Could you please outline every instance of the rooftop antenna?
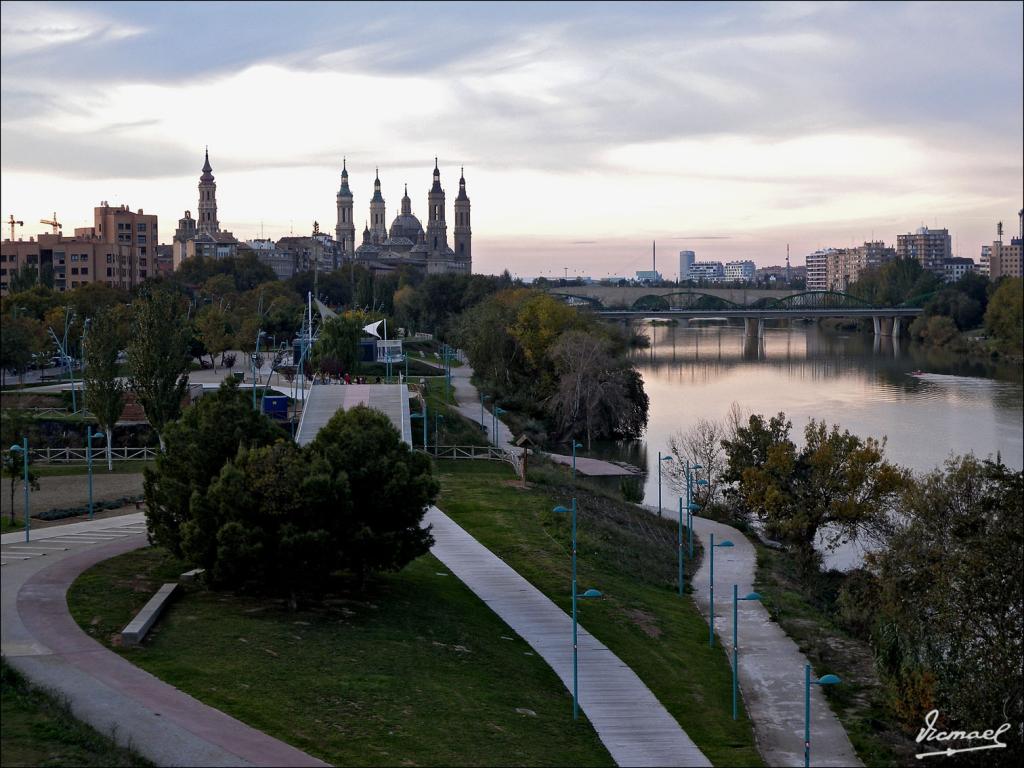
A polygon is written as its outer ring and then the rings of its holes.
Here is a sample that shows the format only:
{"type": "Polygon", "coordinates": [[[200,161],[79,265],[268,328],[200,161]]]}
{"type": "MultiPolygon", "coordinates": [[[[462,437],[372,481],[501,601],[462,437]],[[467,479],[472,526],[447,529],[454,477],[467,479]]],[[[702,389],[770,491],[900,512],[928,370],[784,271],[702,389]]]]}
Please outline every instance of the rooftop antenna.
{"type": "Polygon", "coordinates": [[[788,283],[790,280],[790,247],[787,242],[786,250],[787,248],[786,257],[786,279],[788,283]]]}
{"type": "Polygon", "coordinates": [[[1002,245],[1003,229],[1003,224],[1001,221],[997,223],[997,241],[1002,245]]]}
{"type": "Polygon", "coordinates": [[[652,240],[652,271],[656,273],[656,242],[652,240]]]}

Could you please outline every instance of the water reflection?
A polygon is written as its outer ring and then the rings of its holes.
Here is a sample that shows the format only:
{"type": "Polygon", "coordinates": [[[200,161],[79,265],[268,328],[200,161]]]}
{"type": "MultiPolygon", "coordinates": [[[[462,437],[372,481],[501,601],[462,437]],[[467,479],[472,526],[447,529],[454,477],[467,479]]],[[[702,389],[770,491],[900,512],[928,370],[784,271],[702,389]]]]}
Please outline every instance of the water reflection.
{"type": "MultiPolygon", "coordinates": [[[[793,422],[793,436],[799,440],[809,419],[825,419],[862,437],[887,438],[887,457],[920,473],[941,465],[951,454],[972,451],[980,457],[1000,453],[1006,464],[1019,469],[1024,463],[1024,391],[1019,368],[960,358],[916,344],[868,334],[825,332],[816,325],[767,325],[763,333],[744,333],[744,327],[718,323],[644,327],[652,345],[634,354],[650,400],[650,421],[645,440],[595,446],[594,454],[628,461],[648,470],[645,486],[647,502],[657,502],[656,452],[667,451],[670,435],[702,418],[724,419],[733,401],[749,412],[773,414],[783,410],[793,422]]],[[[666,486],[663,490],[666,506],[677,499],[666,486]]]]}

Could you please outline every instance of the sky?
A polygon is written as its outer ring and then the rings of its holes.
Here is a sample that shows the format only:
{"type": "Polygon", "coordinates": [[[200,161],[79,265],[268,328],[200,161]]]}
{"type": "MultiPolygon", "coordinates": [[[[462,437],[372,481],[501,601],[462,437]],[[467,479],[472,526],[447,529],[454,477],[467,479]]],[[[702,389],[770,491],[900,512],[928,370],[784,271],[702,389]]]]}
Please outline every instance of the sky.
{"type": "Polygon", "coordinates": [[[449,241],[461,167],[472,206],[474,272],[520,275],[628,276],[651,265],[653,241],[662,273],[675,278],[679,249],[695,250],[698,260],[752,259],[759,265],[784,264],[787,244],[796,265],[813,249],[895,237],[923,225],[949,228],[956,253],[977,259],[982,244],[994,240],[997,221],[1016,234],[1024,187],[1024,9],[1021,3],[221,3],[3,3],[0,18],[0,213],[25,221],[16,237],[50,230],[37,222],[56,213],[66,232],[92,224],[92,208],[104,200],[159,214],[161,242],[169,242],[185,209],[196,213],[198,177],[207,145],[216,178],[220,225],[242,239],[310,233],[314,220],[333,233],[342,157],[347,158],[357,226],[367,218],[376,167],[391,220],[407,183],[414,213],[424,217],[435,155],[448,198],[449,241]]]}

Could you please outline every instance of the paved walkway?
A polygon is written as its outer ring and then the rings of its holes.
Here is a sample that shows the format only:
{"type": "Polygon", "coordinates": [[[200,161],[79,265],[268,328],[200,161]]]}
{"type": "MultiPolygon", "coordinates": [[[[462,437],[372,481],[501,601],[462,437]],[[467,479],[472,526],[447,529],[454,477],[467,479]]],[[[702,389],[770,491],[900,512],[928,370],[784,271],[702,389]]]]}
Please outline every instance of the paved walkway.
{"type": "MultiPolygon", "coordinates": [[[[738,615],[740,656],[739,661],[739,678],[744,704],[753,722],[760,753],[770,766],[802,766],[804,727],[804,667],[807,661],[796,645],[771,618],[760,602],[739,602],[738,615]]],[[[738,585],[740,598],[752,591],[756,566],[756,553],[752,544],[735,528],[695,516],[694,529],[707,550],[713,532],[717,543],[729,539],[735,546],[715,549],[715,617],[716,643],[721,642],[732,659],[732,586],[738,585]]],[[[843,727],[828,705],[819,686],[811,686],[811,764],[815,766],[857,766],[861,765],[843,727]]],[[[707,618],[709,611],[710,561],[706,554],[693,580],[694,594],[698,607],[707,618]]],[[[812,670],[812,675],[820,676],[831,671],[826,669],[812,670]]]]}
{"type": "MultiPolygon", "coordinates": [[[[632,670],[580,626],[578,636],[580,706],[618,766],[711,766],[710,762],[632,670]]],[[[437,508],[431,507],[424,520],[432,525],[435,542],[432,553],[545,659],[571,692],[572,685],[571,617],[437,508]]]]}
{"type": "Polygon", "coordinates": [[[55,691],[67,699],[75,716],[123,744],[128,744],[157,765],[226,766],[307,766],[327,764],[244,724],[170,686],[107,649],[83,632],[67,612],[66,591],[77,576],[95,563],[146,545],[144,515],[140,513],[34,531],[27,545],[22,532],[2,535],[2,588],[0,592],[0,645],[5,660],[35,684],[55,691]]]}
{"type": "MultiPolygon", "coordinates": [[[[456,402],[453,407],[463,416],[471,421],[482,425],[489,441],[493,444],[501,445],[517,453],[522,449],[515,445],[514,435],[500,419],[497,420],[497,437],[499,442],[495,443],[492,427],[493,421],[491,409],[485,408],[481,409],[480,393],[470,380],[474,372],[471,366],[467,362],[457,368],[452,368],[451,375],[456,402]]],[[[640,474],[640,470],[599,459],[577,456],[577,471],[581,474],[592,476],[628,476],[640,474]]],[[[545,453],[552,461],[571,465],[573,457],[564,455],[545,453]]],[[[441,369],[442,367],[424,359],[425,363],[441,369]]]]}

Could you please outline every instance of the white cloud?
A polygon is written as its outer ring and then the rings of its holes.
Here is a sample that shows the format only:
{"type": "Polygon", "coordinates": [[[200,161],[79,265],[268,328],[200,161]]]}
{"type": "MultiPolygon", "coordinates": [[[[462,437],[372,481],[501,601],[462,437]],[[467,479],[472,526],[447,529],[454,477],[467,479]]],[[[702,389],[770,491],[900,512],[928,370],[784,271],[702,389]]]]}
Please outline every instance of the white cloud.
{"type": "Polygon", "coordinates": [[[0,22],[0,40],[6,56],[14,56],[92,39],[101,42],[113,42],[144,33],[144,28],[125,23],[122,19],[108,19],[81,9],[22,2],[4,2],[3,7],[3,16],[0,22]]]}

